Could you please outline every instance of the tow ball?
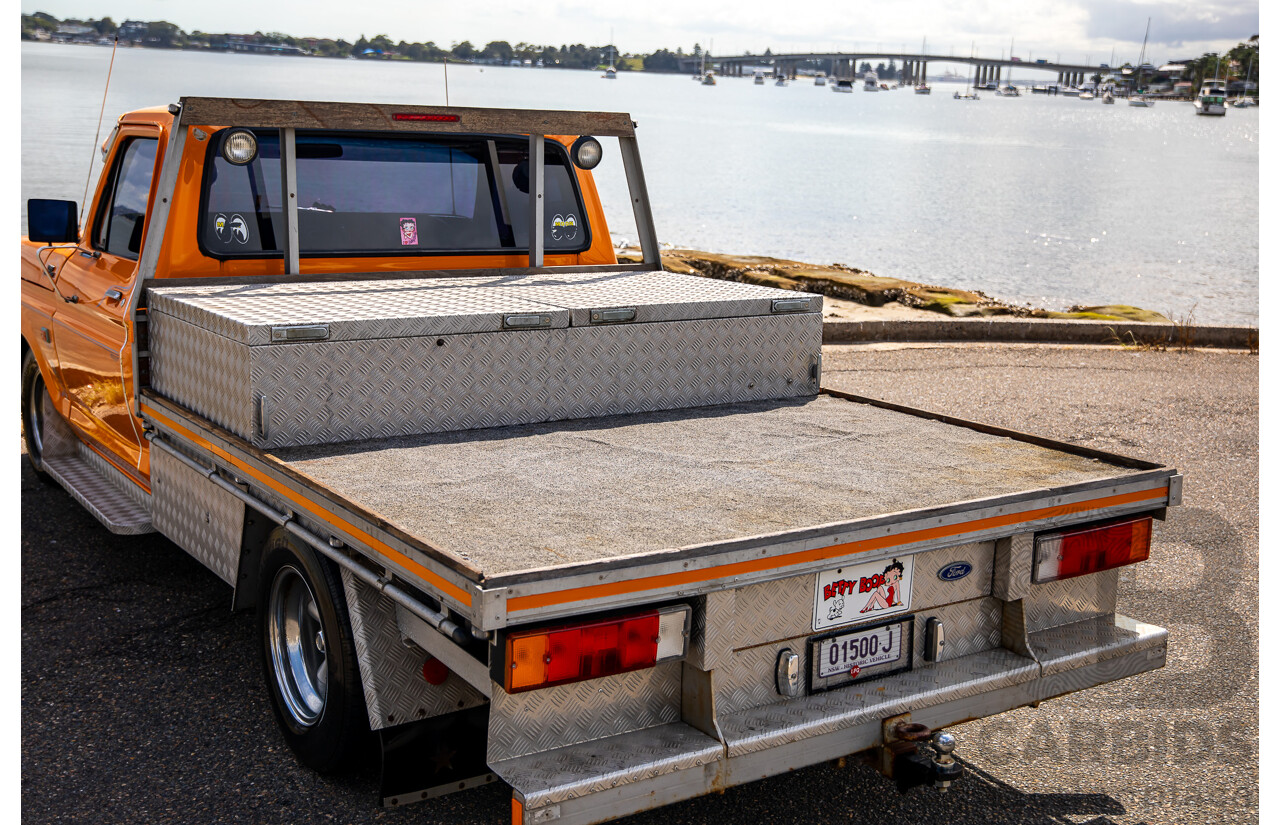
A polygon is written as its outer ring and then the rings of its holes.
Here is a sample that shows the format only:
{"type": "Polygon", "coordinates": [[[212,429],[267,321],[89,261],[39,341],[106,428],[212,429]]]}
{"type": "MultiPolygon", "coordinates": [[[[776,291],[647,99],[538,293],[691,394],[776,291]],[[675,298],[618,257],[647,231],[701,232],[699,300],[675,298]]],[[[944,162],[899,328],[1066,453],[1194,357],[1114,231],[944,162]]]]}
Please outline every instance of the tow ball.
{"type": "Polygon", "coordinates": [[[962,766],[952,755],[956,745],[955,736],[945,732],[934,733],[927,725],[910,722],[908,714],[885,721],[883,726],[884,744],[881,750],[880,772],[894,780],[901,794],[917,786],[930,784],[944,793],[963,774],[962,766]]]}

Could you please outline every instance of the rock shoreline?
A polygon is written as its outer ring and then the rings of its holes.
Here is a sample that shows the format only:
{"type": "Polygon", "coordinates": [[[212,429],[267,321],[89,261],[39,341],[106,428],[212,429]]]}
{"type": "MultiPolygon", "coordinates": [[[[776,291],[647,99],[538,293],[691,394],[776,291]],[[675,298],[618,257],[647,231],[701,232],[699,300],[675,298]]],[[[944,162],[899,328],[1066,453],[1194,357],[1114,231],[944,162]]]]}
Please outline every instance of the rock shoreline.
{"type": "MultiPolygon", "coordinates": [[[[1169,324],[1171,320],[1160,313],[1126,305],[1078,306],[1062,312],[1012,305],[994,299],[981,292],[921,284],[896,278],[877,276],[869,272],[840,264],[821,265],[763,256],[734,255],[679,248],[661,250],[663,268],[670,271],[821,294],[830,298],[885,310],[904,309],[919,317],[931,317],[972,318],[1064,319],[1169,324]]],[[[617,254],[621,262],[639,262],[639,249],[627,248],[617,254]]]]}

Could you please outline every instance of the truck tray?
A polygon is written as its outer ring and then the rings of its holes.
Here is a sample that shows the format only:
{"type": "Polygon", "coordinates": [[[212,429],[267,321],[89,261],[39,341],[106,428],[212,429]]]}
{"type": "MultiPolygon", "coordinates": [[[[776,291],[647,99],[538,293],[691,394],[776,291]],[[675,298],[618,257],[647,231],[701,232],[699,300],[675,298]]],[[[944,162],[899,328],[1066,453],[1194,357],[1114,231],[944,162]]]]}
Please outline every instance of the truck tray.
{"type": "Polygon", "coordinates": [[[825,570],[853,558],[868,560],[1162,508],[1180,501],[1181,479],[1172,468],[826,391],[811,399],[785,399],[264,451],[147,390],[143,413],[160,431],[203,449],[237,478],[251,479],[275,507],[297,513],[318,532],[368,548],[377,560],[442,596],[450,606],[486,630],[522,621],[703,593],[825,570]]]}
{"type": "Polygon", "coordinates": [[[278,450],[272,455],[320,486],[371,511],[442,552],[464,560],[487,582],[537,578],[537,571],[638,558],[664,551],[702,546],[1037,490],[1116,480],[1140,472],[1134,468],[826,395],[800,400],[757,402],[587,420],[278,450]]]}

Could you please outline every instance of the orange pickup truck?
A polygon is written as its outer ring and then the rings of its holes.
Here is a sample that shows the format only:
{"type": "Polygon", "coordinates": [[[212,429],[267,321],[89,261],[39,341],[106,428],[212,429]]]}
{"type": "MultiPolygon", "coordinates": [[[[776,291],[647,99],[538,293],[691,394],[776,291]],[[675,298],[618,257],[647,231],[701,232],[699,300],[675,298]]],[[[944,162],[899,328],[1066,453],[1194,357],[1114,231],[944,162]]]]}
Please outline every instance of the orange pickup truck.
{"type": "Polygon", "coordinates": [[[1156,521],[1181,500],[1181,476],[1172,468],[822,388],[822,296],[663,272],[632,120],[618,114],[184,97],[179,104],[125,114],[103,146],[105,168],[81,228],[75,202],[32,199],[22,249],[22,418],[28,459],[117,534],[162,533],[233,587],[233,607],[257,612],[264,679],[283,738],[303,763],[322,772],[348,769],[372,736],[383,749],[383,805],[397,805],[499,779],[511,787],[513,823],[594,823],[860,751],[876,751],[881,771],[904,790],[920,784],[945,790],[962,776],[949,726],[1164,666],[1168,632],[1117,613],[1118,568],[1147,559],[1156,521]],[[609,155],[601,139],[615,147],[625,173],[643,261],[619,265],[591,171],[609,155]]]}

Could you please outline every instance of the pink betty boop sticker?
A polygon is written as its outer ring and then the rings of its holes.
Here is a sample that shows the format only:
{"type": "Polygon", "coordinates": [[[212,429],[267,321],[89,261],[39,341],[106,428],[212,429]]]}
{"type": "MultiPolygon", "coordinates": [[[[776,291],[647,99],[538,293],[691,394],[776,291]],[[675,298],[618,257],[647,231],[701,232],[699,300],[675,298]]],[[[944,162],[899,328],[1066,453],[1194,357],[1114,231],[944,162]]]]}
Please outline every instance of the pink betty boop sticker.
{"type": "Polygon", "coordinates": [[[419,242],[416,222],[416,218],[408,217],[402,217],[400,220],[400,231],[401,245],[408,246],[416,246],[419,242]]]}

